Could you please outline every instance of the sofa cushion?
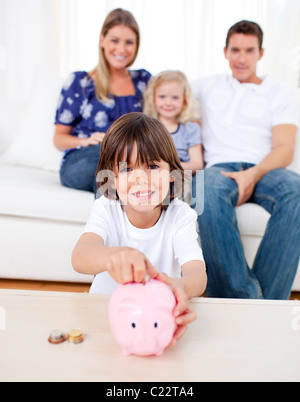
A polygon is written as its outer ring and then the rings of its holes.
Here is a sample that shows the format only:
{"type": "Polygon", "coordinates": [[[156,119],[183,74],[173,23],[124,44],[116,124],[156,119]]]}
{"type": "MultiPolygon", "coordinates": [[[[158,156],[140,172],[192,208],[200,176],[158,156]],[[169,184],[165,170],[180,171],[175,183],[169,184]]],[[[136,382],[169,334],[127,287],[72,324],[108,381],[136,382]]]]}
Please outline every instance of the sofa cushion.
{"type": "Polygon", "coordinates": [[[237,216],[239,229],[242,236],[250,236],[261,237],[264,235],[266,228],[270,215],[265,209],[258,205],[251,203],[247,203],[236,208],[236,212],[237,216]]]}
{"type": "MultiPolygon", "coordinates": [[[[58,172],[60,165],[63,153],[55,148],[53,142],[55,127],[54,123],[56,106],[63,81],[60,77],[44,68],[40,66],[35,70],[35,80],[33,90],[24,112],[19,122],[13,141],[7,150],[0,158],[4,162],[8,164],[24,166],[58,172]]],[[[11,116],[18,116],[16,108],[11,111],[11,116]]],[[[16,117],[11,117],[11,122],[16,117]]],[[[8,110],[5,107],[4,111],[8,110]]]]}
{"type": "Polygon", "coordinates": [[[90,211],[94,201],[94,195],[88,192],[65,188],[60,183],[58,173],[37,169],[23,167],[10,165],[0,164],[0,186],[1,190],[0,203],[0,214],[36,218],[73,222],[85,224],[89,216],[90,211]]]}
{"type": "MultiPolygon", "coordinates": [[[[10,165],[0,164],[0,186],[1,190],[0,205],[0,214],[65,221],[80,223],[86,224],[94,199],[94,195],[88,192],[65,188],[60,183],[58,173],[43,170],[10,165]]],[[[242,235],[257,236],[263,236],[270,215],[262,207],[249,203],[236,208],[239,227],[242,235]]]]}

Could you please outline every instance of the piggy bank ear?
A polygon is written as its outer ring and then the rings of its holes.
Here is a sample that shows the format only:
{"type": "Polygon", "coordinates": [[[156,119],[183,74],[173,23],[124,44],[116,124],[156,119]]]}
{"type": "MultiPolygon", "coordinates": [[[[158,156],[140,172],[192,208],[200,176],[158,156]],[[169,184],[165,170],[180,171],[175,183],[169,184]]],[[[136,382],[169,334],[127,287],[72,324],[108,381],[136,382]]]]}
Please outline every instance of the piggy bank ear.
{"type": "Polygon", "coordinates": [[[172,312],[175,307],[176,303],[174,300],[174,304],[166,303],[162,304],[164,303],[159,303],[159,307],[160,311],[164,312],[169,314],[171,310],[172,312]]]}
{"type": "Polygon", "coordinates": [[[131,298],[125,298],[121,300],[120,300],[117,306],[118,313],[119,312],[124,312],[130,310],[137,309],[138,305],[136,301],[137,300],[135,300],[131,298]]]}
{"type": "Polygon", "coordinates": [[[166,291],[163,291],[157,295],[157,299],[156,300],[158,304],[159,304],[161,309],[165,310],[169,310],[171,306],[173,309],[176,305],[176,300],[175,296],[172,291],[168,288],[169,289],[163,289],[166,291]]]}

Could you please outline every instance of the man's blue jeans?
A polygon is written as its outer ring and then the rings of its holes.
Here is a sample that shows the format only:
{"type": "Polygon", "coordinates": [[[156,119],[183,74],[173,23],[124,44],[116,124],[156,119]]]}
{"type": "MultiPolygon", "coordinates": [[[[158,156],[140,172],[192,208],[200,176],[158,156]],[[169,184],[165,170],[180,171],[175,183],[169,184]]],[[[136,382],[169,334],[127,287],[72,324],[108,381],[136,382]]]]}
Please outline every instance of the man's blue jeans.
{"type": "MultiPolygon", "coordinates": [[[[198,220],[203,251],[207,268],[208,282],[206,293],[208,297],[233,298],[243,298],[288,299],[297,270],[300,256],[300,176],[295,173],[285,169],[277,169],[270,172],[257,184],[252,197],[249,202],[255,203],[266,209],[271,215],[251,271],[246,261],[236,218],[235,208],[238,198],[238,189],[235,181],[226,177],[219,172],[223,171],[237,171],[247,169],[254,165],[242,163],[228,163],[213,166],[204,171],[204,212],[198,216],[198,220]]],[[[200,190],[196,188],[196,197],[203,197],[200,190]]]]}
{"type": "Polygon", "coordinates": [[[71,152],[66,158],[60,170],[60,174],[61,184],[66,187],[93,192],[96,194],[97,190],[96,177],[95,175],[98,164],[100,158],[100,154],[101,144],[97,145],[92,145],[88,147],[84,148],[77,149],[71,152]]]}

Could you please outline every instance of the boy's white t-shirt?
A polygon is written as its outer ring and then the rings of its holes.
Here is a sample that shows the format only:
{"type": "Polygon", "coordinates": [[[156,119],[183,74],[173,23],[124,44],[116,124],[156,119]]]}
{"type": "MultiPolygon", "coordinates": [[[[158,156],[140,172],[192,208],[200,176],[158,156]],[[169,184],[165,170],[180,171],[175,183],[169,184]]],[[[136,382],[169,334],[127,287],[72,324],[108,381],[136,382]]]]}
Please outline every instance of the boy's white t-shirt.
{"type": "Polygon", "coordinates": [[[278,125],[287,124],[298,125],[298,113],[296,100],[293,91],[283,84],[275,81],[269,76],[264,76],[262,84],[241,83],[230,74],[217,74],[192,82],[193,92],[202,104],[202,138],[204,149],[204,159],[207,168],[218,163],[235,162],[243,162],[258,164],[270,153],[273,147],[272,134],[272,128],[278,125]]]}
{"type": "MultiPolygon", "coordinates": [[[[157,271],[165,273],[171,277],[181,277],[181,267],[186,263],[193,260],[199,260],[203,261],[203,254],[198,242],[198,237],[196,229],[197,213],[187,204],[177,199],[171,202],[167,209],[163,211],[157,223],[152,227],[148,229],[139,229],[131,224],[125,212],[118,201],[110,200],[103,196],[96,200],[93,207],[88,221],[84,229],[84,233],[92,232],[102,237],[106,246],[113,247],[131,247],[136,249],[145,254],[157,271]]],[[[112,293],[118,285],[106,271],[96,275],[89,293],[108,294],[112,293]]]]}

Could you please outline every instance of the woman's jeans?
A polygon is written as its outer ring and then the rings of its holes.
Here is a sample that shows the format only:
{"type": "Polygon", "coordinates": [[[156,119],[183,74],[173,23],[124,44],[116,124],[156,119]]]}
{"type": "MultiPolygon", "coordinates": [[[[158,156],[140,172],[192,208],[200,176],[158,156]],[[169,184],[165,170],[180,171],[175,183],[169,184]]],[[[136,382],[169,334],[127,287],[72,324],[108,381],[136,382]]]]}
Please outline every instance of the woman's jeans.
{"type": "Polygon", "coordinates": [[[96,194],[97,190],[96,177],[95,175],[98,164],[100,158],[100,154],[101,144],[96,145],[92,145],[88,147],[84,148],[80,148],[75,150],[68,154],[60,170],[60,174],[61,184],[66,187],[93,192],[96,194]]]}
{"type": "MultiPolygon", "coordinates": [[[[238,189],[235,181],[226,177],[219,172],[223,171],[235,171],[246,170],[254,165],[243,163],[227,163],[213,166],[204,171],[204,211],[198,210],[198,220],[203,251],[207,268],[208,282],[206,293],[208,297],[233,298],[243,298],[288,299],[297,270],[300,254],[300,176],[293,172],[285,169],[276,169],[264,176],[256,186],[252,198],[248,201],[261,206],[271,214],[266,231],[259,248],[251,271],[246,261],[237,222],[235,208],[238,198],[238,189]]],[[[193,188],[197,198],[203,196],[199,188],[193,188]]]]}

